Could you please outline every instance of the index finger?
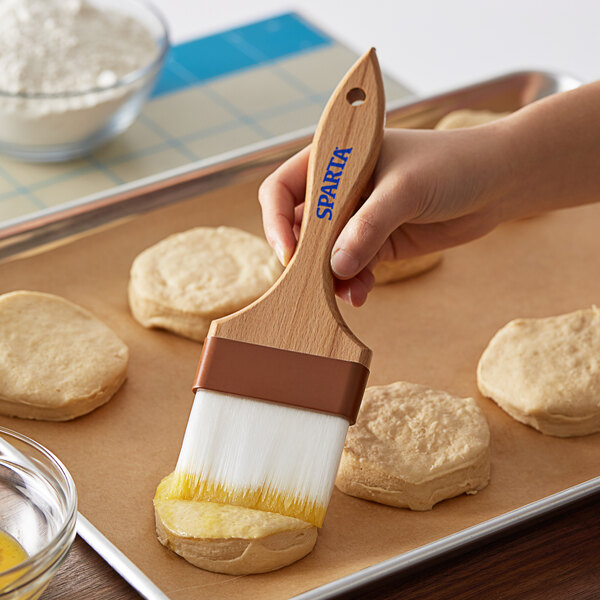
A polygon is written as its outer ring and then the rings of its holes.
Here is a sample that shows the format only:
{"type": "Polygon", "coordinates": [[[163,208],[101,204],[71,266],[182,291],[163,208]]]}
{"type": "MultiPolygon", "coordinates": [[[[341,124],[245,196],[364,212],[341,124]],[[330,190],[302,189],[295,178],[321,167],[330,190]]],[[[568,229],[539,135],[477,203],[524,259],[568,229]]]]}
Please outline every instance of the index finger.
{"type": "Polygon", "coordinates": [[[293,231],[295,220],[295,207],[304,201],[310,145],[289,159],[263,181],[259,189],[258,197],[262,210],[262,218],[264,231],[268,242],[275,251],[282,264],[287,265],[295,249],[296,241],[293,231]]]}

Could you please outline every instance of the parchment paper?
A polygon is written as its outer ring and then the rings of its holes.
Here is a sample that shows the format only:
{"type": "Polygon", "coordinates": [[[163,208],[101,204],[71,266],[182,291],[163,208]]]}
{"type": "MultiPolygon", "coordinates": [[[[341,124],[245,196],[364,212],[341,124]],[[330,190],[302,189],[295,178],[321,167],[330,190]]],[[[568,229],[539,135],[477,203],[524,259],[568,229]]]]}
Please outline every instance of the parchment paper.
{"type": "Polygon", "coordinates": [[[404,282],[376,288],[363,309],[342,308],[350,327],[375,351],[370,384],[380,384],[402,379],[477,398],[490,424],[492,436],[492,481],[480,494],[446,500],[427,513],[382,506],[335,492],[314,552],[296,564],[271,574],[237,577],[208,573],[194,567],[160,545],[155,538],[152,501],[157,482],[174,468],[193,398],[191,388],[201,345],[166,332],[143,329],[129,314],[126,291],[130,263],[140,251],[171,233],[193,226],[227,224],[261,234],[256,181],[217,191],[130,220],[34,256],[0,264],[0,292],[27,288],[59,294],[91,310],[121,336],[131,349],[129,376],[123,388],[107,405],[70,423],[45,423],[0,417],[0,423],[34,438],[54,451],[68,466],[78,487],[81,512],[129,557],[173,599],[287,598],[599,475],[600,435],[566,439],[550,438],[514,421],[477,391],[475,369],[480,354],[495,331],[512,318],[553,315],[600,303],[600,205],[569,210],[504,225],[483,239],[446,252],[442,264],[426,274],[404,282]]]}

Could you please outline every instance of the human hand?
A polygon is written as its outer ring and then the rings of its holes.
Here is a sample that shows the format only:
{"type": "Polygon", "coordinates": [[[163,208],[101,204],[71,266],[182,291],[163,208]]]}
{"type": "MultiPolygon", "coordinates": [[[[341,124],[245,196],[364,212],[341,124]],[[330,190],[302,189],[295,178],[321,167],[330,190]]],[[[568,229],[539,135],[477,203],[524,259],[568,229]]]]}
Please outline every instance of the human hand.
{"type": "MultiPolygon", "coordinates": [[[[416,130],[386,130],[379,159],[372,180],[372,191],[341,232],[333,247],[331,262],[337,296],[356,306],[361,306],[375,283],[371,270],[377,261],[407,258],[467,242],[488,232],[505,217],[503,203],[499,201],[503,191],[504,171],[501,125],[492,123],[473,129],[442,131],[416,130]]],[[[284,265],[291,259],[297,240],[302,216],[310,146],[287,161],[264,181],[259,191],[266,237],[284,265]]]]}
{"type": "MultiPolygon", "coordinates": [[[[502,221],[597,201],[600,196],[597,162],[600,151],[600,80],[535,102],[500,120],[476,127],[443,131],[421,130],[386,130],[379,158],[372,180],[372,191],[341,232],[333,247],[331,265],[335,278],[337,295],[356,306],[363,304],[374,282],[370,269],[380,260],[396,260],[434,251],[466,242],[485,234],[502,221]]],[[[302,215],[309,151],[308,147],[290,159],[265,180],[258,193],[263,212],[263,223],[267,239],[285,265],[294,252],[302,215]]]]}

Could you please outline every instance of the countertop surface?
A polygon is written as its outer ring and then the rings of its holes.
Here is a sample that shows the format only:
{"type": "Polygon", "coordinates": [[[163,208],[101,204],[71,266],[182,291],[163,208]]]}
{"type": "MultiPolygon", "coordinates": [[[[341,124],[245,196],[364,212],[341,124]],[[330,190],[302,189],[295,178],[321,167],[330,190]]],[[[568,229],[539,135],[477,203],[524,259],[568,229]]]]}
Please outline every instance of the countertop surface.
{"type": "Polygon", "coordinates": [[[392,0],[375,0],[370,2],[329,0],[256,0],[249,2],[242,0],[227,0],[209,3],[184,0],[153,0],[167,14],[171,27],[172,38],[176,42],[221,30],[287,10],[297,10],[337,39],[360,53],[374,45],[384,70],[421,95],[428,95],[509,71],[534,68],[569,73],[587,82],[600,78],[600,37],[597,32],[600,19],[600,3],[595,0],[576,0],[569,2],[558,0],[487,0],[483,2],[475,0],[422,0],[415,2],[392,0]]]}
{"type": "MultiPolygon", "coordinates": [[[[406,573],[394,576],[338,598],[346,600],[526,600],[596,600],[600,594],[600,567],[597,558],[600,553],[600,515],[597,496],[571,506],[557,514],[490,540],[473,548],[447,558],[441,562],[422,565],[406,573]]],[[[66,561],[41,600],[140,600],[140,596],[78,537],[66,561]]]]}

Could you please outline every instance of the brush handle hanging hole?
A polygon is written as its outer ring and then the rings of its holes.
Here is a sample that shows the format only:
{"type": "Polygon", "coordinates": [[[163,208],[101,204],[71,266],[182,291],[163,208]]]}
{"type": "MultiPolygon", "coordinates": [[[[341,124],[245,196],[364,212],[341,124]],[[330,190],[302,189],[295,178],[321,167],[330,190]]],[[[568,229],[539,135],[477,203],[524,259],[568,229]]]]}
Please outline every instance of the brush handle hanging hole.
{"type": "Polygon", "coordinates": [[[349,104],[353,106],[360,106],[365,102],[366,98],[366,94],[364,90],[360,88],[356,87],[348,91],[347,96],[346,94],[346,99],[349,104]]]}

